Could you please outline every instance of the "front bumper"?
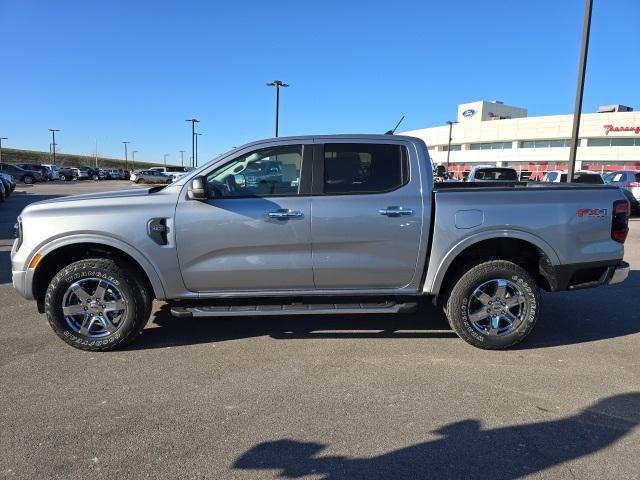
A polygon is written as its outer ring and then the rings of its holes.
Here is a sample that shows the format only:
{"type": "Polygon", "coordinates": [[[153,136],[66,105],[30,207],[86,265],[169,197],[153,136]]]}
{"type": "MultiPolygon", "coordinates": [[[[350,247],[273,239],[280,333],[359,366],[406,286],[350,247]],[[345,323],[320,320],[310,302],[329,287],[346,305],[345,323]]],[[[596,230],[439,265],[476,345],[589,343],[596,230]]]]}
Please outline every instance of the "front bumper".
{"type": "Polygon", "coordinates": [[[608,282],[609,285],[620,283],[624,281],[628,277],[630,266],[627,262],[621,261],[616,267],[613,274],[608,282]]]}

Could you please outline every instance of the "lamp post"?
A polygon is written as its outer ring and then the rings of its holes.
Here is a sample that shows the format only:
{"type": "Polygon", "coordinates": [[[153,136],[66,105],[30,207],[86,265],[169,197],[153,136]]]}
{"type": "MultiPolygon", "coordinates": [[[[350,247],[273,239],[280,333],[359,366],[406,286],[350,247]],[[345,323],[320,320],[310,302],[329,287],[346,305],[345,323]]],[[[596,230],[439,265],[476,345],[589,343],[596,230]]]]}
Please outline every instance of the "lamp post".
{"type": "Polygon", "coordinates": [[[203,134],[195,132],[197,133],[194,133],[195,141],[195,159],[194,161],[195,165],[193,166],[197,167],[198,165],[198,136],[200,136],[203,134]]]}
{"type": "Polygon", "coordinates": [[[164,164],[166,170],[167,162],[167,157],[170,155],[166,153],[164,155],[164,164]]]}
{"type": "Polygon", "coordinates": [[[179,152],[181,155],[181,166],[184,167],[184,155],[185,151],[184,150],[180,150],[179,152]]]}
{"type": "Polygon", "coordinates": [[[135,150],[133,151],[132,152],[132,171],[135,170],[135,154],[139,151],[135,150]]]}
{"type": "Polygon", "coordinates": [[[48,130],[52,132],[52,156],[53,154],[52,162],[55,166],[56,162],[56,149],[55,136],[55,132],[60,131],[59,129],[51,129],[51,128],[48,130]]]}
{"type": "Polygon", "coordinates": [[[447,152],[447,162],[446,160],[447,173],[449,170],[450,156],[452,137],[452,128],[453,124],[457,124],[459,122],[455,121],[446,121],[445,123],[449,125],[448,145],[447,152]]]}
{"type": "Polygon", "coordinates": [[[131,142],[127,141],[123,141],[125,153],[125,170],[128,170],[128,155],[127,150],[128,144],[131,142]]]}
{"type": "Polygon", "coordinates": [[[200,121],[195,118],[191,118],[184,121],[191,122],[192,126],[192,167],[194,166],[193,164],[195,161],[195,123],[200,123],[198,122],[200,121]]]}
{"type": "Polygon", "coordinates": [[[573,182],[577,152],[579,131],[583,97],[586,68],[591,22],[593,0],[586,0],[583,27],[581,47],[575,103],[571,142],[567,176],[567,183],[573,182]]]}
{"type": "Polygon", "coordinates": [[[5,140],[9,138],[7,137],[0,137],[0,164],[2,164],[2,140],[5,140]]]}
{"type": "Polygon", "coordinates": [[[279,92],[280,88],[290,87],[289,85],[279,80],[273,80],[275,81],[265,84],[271,87],[275,87],[276,91],[275,119],[275,137],[278,137],[279,131],[279,92]]]}

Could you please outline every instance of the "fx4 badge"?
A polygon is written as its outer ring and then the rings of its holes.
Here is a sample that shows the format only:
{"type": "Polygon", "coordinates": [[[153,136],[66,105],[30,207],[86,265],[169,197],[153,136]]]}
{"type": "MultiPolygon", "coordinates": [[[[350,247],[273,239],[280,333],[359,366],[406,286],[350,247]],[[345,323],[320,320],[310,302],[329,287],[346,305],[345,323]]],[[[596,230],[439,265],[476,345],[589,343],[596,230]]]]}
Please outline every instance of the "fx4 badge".
{"type": "Polygon", "coordinates": [[[580,208],[582,209],[578,209],[577,214],[578,217],[606,217],[608,212],[607,209],[587,208],[589,209],[580,208]]]}

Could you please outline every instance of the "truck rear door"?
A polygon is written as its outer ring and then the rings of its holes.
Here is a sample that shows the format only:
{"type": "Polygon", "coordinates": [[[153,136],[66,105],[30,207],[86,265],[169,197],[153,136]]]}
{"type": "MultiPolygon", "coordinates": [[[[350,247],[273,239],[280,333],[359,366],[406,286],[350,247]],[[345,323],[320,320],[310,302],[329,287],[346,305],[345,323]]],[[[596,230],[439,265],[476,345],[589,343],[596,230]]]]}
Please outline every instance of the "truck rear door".
{"type": "Polygon", "coordinates": [[[314,282],[317,289],[394,289],[409,288],[418,282],[416,271],[421,249],[424,213],[421,191],[420,167],[416,152],[410,142],[390,141],[355,142],[337,139],[316,144],[314,148],[312,198],[312,257],[314,282]]]}

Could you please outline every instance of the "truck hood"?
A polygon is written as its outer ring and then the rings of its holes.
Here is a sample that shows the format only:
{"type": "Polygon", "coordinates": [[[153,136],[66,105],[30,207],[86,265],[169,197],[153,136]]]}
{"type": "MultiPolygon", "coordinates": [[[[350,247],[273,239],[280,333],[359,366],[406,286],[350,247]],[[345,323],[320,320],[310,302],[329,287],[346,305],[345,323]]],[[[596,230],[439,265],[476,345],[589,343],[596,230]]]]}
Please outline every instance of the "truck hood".
{"type": "Polygon", "coordinates": [[[160,190],[165,186],[156,186],[154,187],[141,189],[139,188],[113,191],[74,195],[61,197],[35,202],[30,205],[38,205],[54,203],[68,202],[85,200],[104,199],[127,197],[137,197],[146,196],[160,190]]]}

